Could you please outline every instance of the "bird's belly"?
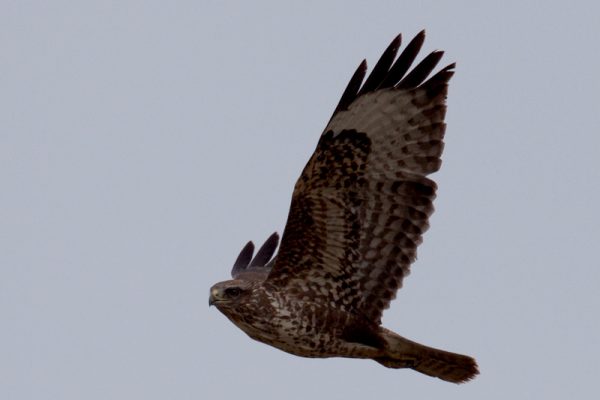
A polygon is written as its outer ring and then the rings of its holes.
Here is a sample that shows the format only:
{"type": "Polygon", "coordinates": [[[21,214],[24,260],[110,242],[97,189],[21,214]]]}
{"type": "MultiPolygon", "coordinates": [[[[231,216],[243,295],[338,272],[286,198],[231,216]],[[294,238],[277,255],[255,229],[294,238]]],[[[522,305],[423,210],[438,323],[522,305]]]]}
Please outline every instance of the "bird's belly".
{"type": "Polygon", "coordinates": [[[271,320],[238,325],[242,330],[252,338],[258,341],[269,345],[291,354],[304,357],[316,358],[339,357],[346,357],[371,358],[375,349],[352,343],[342,339],[342,332],[334,328],[305,323],[301,320],[285,318],[272,318],[271,320]]]}
{"type": "Polygon", "coordinates": [[[342,343],[340,340],[327,333],[315,334],[304,331],[292,329],[288,330],[283,329],[275,331],[260,331],[254,330],[245,332],[251,337],[256,340],[272,346],[281,350],[298,356],[323,358],[328,357],[339,356],[341,351],[342,343]]]}

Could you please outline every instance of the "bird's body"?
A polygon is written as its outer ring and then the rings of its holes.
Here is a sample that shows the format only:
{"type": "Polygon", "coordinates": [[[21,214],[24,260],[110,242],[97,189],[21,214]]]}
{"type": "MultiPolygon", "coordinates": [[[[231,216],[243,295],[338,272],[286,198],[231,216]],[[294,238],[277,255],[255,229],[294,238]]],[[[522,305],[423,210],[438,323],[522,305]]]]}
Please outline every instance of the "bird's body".
{"type": "Polygon", "coordinates": [[[367,321],[346,311],[340,310],[309,299],[304,299],[300,296],[291,296],[287,293],[269,285],[258,285],[244,301],[244,305],[233,310],[226,314],[235,324],[253,339],[266,343],[289,353],[300,356],[321,358],[334,356],[361,358],[371,358],[378,354],[374,348],[366,348],[358,343],[347,340],[343,337],[354,327],[361,326],[378,329],[367,321]],[[259,315],[250,311],[256,309],[262,310],[259,315]]]}
{"type": "Polygon", "coordinates": [[[381,315],[393,299],[416,256],[416,249],[428,227],[428,219],[433,211],[436,184],[425,176],[438,170],[443,147],[445,104],[448,82],[453,73],[453,63],[426,80],[441,57],[442,52],[433,52],[406,75],[423,42],[425,36],[422,31],[393,62],[401,41],[399,36],[393,41],[363,84],[366,67],[364,61],[353,76],[320,140],[314,153],[296,183],[288,219],[277,256],[271,260],[280,238],[274,233],[253,258],[254,247],[250,241],[240,253],[232,271],[233,280],[221,282],[211,288],[210,302],[252,338],[292,354],[305,357],[340,357],[372,359],[389,368],[411,368],[428,375],[458,383],[472,379],[478,372],[476,361],[470,357],[428,347],[406,339],[381,326],[381,315]]]}

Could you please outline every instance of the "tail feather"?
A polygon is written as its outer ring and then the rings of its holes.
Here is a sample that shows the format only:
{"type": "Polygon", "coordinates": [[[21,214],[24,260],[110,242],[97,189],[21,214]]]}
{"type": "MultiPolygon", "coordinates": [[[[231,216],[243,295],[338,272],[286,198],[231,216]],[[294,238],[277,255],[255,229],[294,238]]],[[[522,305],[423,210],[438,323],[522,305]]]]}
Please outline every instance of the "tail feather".
{"type": "Polygon", "coordinates": [[[450,382],[457,383],[464,383],[474,378],[479,372],[477,363],[473,358],[468,356],[449,352],[425,346],[402,337],[388,330],[383,328],[382,334],[387,343],[387,350],[385,355],[374,360],[389,368],[410,368],[424,374],[450,382]]]}

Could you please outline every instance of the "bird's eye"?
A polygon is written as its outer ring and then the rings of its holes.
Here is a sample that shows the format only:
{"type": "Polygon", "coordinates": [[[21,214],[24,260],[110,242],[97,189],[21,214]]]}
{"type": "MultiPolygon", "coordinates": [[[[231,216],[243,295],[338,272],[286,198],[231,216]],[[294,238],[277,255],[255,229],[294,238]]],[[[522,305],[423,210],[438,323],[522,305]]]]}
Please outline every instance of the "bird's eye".
{"type": "Polygon", "coordinates": [[[238,288],[234,287],[230,288],[226,288],[225,292],[228,297],[238,297],[241,292],[242,291],[238,288]]]}

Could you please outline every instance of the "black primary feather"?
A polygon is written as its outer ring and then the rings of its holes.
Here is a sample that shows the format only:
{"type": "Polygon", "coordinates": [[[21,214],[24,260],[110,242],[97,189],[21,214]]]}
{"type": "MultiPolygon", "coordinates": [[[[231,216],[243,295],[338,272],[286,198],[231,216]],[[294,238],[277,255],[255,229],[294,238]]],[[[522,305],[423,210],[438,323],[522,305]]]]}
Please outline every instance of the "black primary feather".
{"type": "Polygon", "coordinates": [[[244,247],[237,258],[232,269],[231,274],[234,279],[249,280],[264,280],[273,265],[272,257],[279,243],[279,235],[275,231],[264,243],[253,258],[254,249],[254,245],[250,240],[244,247]]]}
{"type": "Polygon", "coordinates": [[[240,272],[245,270],[248,266],[252,258],[254,251],[254,245],[252,241],[249,241],[244,247],[241,251],[236,260],[232,269],[231,274],[234,279],[240,272]]]}
{"type": "Polygon", "coordinates": [[[279,241],[279,236],[277,232],[274,232],[265,242],[258,251],[256,255],[249,264],[249,268],[256,267],[264,267],[271,259],[278,245],[279,241]]]}
{"type": "Polygon", "coordinates": [[[426,81],[427,77],[437,65],[443,55],[443,51],[434,51],[428,55],[411,71],[407,74],[423,45],[425,38],[425,31],[421,30],[408,44],[395,61],[394,60],[401,44],[401,34],[395,37],[385,51],[363,84],[367,69],[366,60],[362,61],[350,80],[333,114],[332,118],[339,112],[347,110],[354,101],[361,96],[374,91],[387,88],[412,89],[421,86],[427,90],[436,90],[440,84],[444,85],[452,75],[455,64],[450,64],[426,81]]]}
{"type": "Polygon", "coordinates": [[[351,103],[356,99],[357,95],[363,80],[366,74],[367,69],[367,65],[366,60],[363,60],[353,75],[341,97],[341,98],[333,114],[334,116],[337,112],[346,110],[351,103]]]}
{"type": "Polygon", "coordinates": [[[358,96],[362,95],[371,91],[378,89],[380,85],[388,75],[401,43],[401,34],[398,34],[386,49],[376,64],[369,76],[360,90],[358,96]]]}
{"type": "Polygon", "coordinates": [[[431,72],[436,66],[444,54],[443,51],[434,51],[427,56],[407,75],[400,81],[396,87],[404,89],[414,88],[421,84],[428,76],[431,72]]]}
{"type": "Polygon", "coordinates": [[[405,74],[410,68],[417,56],[425,40],[425,31],[423,30],[416,35],[402,52],[394,64],[390,69],[389,73],[380,86],[382,88],[393,87],[398,84],[405,74]]]}

